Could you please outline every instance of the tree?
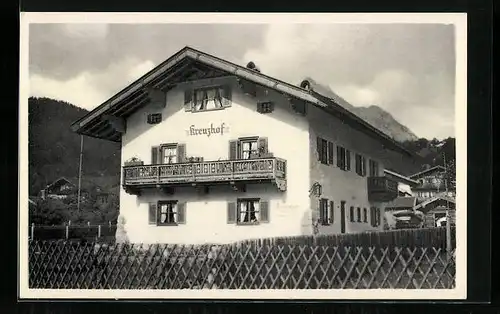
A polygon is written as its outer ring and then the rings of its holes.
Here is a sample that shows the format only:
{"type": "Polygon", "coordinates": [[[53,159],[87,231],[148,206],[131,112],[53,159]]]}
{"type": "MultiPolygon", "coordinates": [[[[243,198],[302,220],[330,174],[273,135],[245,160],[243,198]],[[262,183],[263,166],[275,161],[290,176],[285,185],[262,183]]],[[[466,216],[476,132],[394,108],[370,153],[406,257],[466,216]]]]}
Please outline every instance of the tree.
{"type": "Polygon", "coordinates": [[[454,158],[451,160],[447,161],[446,168],[446,170],[444,174],[444,180],[446,180],[446,183],[448,187],[448,189],[456,189],[456,165],[455,167],[456,162],[454,158]]]}

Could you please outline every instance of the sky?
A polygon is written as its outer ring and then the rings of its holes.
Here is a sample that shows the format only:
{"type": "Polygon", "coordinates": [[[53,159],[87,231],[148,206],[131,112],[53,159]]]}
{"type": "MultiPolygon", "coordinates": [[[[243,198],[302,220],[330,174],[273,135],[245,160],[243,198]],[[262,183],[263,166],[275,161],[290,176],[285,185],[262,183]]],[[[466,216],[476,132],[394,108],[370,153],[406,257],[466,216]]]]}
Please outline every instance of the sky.
{"type": "Polygon", "coordinates": [[[254,61],[263,73],[297,85],[307,76],[320,83],[327,86],[354,106],[365,106],[376,105],[384,109],[419,137],[440,139],[455,135],[455,52],[454,25],[441,24],[158,24],[31,24],[29,31],[29,56],[30,96],[47,97],[66,101],[90,111],[185,46],[189,46],[241,65],[254,61]]]}

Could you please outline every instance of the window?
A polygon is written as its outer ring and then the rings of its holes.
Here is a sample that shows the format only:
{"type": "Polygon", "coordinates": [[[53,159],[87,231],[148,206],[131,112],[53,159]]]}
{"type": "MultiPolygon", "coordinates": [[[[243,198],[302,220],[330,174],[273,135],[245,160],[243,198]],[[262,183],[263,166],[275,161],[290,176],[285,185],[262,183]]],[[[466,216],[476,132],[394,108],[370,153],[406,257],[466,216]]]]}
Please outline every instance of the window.
{"type": "Polygon", "coordinates": [[[165,224],[173,224],[177,223],[177,209],[176,202],[170,201],[166,202],[159,202],[158,207],[158,225],[165,224]]]}
{"type": "Polygon", "coordinates": [[[365,176],[366,174],[366,161],[365,157],[359,154],[355,154],[355,159],[356,173],[361,176],[365,176]]]}
{"type": "Polygon", "coordinates": [[[232,224],[234,223],[243,225],[248,224],[256,224],[260,223],[269,222],[269,204],[267,201],[263,201],[259,199],[238,199],[236,203],[232,202],[228,203],[228,208],[227,219],[228,223],[232,224]]]}
{"type": "Polygon", "coordinates": [[[175,200],[169,200],[167,201],[159,201],[156,203],[150,203],[149,208],[149,224],[153,224],[158,226],[167,225],[175,225],[180,224],[185,222],[185,203],[179,203],[175,200]]]}
{"type": "Polygon", "coordinates": [[[263,102],[257,103],[257,112],[264,114],[273,112],[274,110],[274,103],[269,101],[270,102],[263,102]]]}
{"type": "Polygon", "coordinates": [[[162,114],[160,113],[157,113],[153,114],[148,114],[147,119],[147,123],[150,124],[157,124],[161,122],[162,118],[162,114]]]}
{"type": "Polygon", "coordinates": [[[244,159],[250,159],[262,156],[268,154],[268,141],[266,137],[250,137],[248,138],[241,138],[237,140],[233,140],[229,142],[229,160],[244,159]]]}
{"type": "Polygon", "coordinates": [[[370,159],[369,164],[369,176],[371,177],[375,177],[379,176],[379,167],[378,162],[370,159]]]}
{"type": "Polygon", "coordinates": [[[337,165],[340,169],[348,171],[350,170],[350,151],[341,146],[337,146],[337,165]]]}
{"type": "Polygon", "coordinates": [[[194,106],[194,111],[201,111],[208,110],[219,109],[223,108],[224,99],[223,97],[224,93],[224,89],[221,87],[212,87],[208,88],[198,89],[194,91],[194,100],[193,98],[194,106]]]}
{"type": "Polygon", "coordinates": [[[357,222],[361,222],[362,221],[361,218],[361,208],[359,207],[357,207],[357,222]]]}
{"type": "Polygon", "coordinates": [[[333,164],[334,157],[333,152],[334,151],[333,147],[334,147],[333,143],[324,139],[320,137],[317,137],[317,146],[318,160],[323,164],[333,164]]]}
{"type": "Polygon", "coordinates": [[[245,140],[240,140],[241,154],[240,152],[241,159],[249,159],[253,156],[257,155],[258,153],[258,143],[257,139],[249,139],[245,140]]]}
{"type": "Polygon", "coordinates": [[[323,198],[322,197],[319,201],[320,223],[323,225],[330,225],[333,223],[334,219],[334,202],[330,200],[323,198]]]}
{"type": "Polygon", "coordinates": [[[367,214],[367,210],[365,207],[363,210],[363,222],[367,223],[368,221],[367,214]]]}
{"type": "Polygon", "coordinates": [[[354,208],[352,205],[350,208],[350,214],[349,212],[350,216],[349,214],[350,218],[350,221],[353,222],[355,221],[354,214],[354,208]]]}
{"type": "Polygon", "coordinates": [[[177,161],[177,145],[166,145],[161,147],[161,151],[162,161],[163,164],[167,164],[176,163],[177,161]]]}

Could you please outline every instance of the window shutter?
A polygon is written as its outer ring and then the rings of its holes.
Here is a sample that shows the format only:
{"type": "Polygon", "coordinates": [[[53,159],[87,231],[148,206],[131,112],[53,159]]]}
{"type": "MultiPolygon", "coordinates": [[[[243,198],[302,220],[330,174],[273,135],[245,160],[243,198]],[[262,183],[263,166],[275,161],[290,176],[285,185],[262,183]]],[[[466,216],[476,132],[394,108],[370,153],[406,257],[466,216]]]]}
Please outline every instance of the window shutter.
{"type": "Polygon", "coordinates": [[[366,176],[366,158],[363,156],[361,157],[362,161],[362,169],[361,167],[362,172],[362,176],[366,176]]]}
{"type": "Polygon", "coordinates": [[[177,147],[178,162],[185,162],[186,160],[186,145],[184,144],[178,144],[177,147]]]}
{"type": "Polygon", "coordinates": [[[350,214],[349,212],[350,216],[350,221],[353,222],[354,222],[354,208],[352,205],[350,208],[350,214]]]}
{"type": "Polygon", "coordinates": [[[334,161],[334,146],[332,142],[328,142],[328,164],[333,165],[334,161]]]}
{"type": "Polygon", "coordinates": [[[149,224],[151,224],[156,225],[157,221],[156,217],[157,215],[157,204],[155,203],[149,203],[149,209],[148,220],[149,224]]]}
{"type": "Polygon", "coordinates": [[[365,207],[363,210],[363,217],[364,215],[363,220],[363,222],[367,223],[368,221],[367,216],[368,212],[367,214],[367,210],[365,207]]]}
{"type": "Polygon", "coordinates": [[[229,142],[229,158],[230,160],[234,160],[238,159],[237,148],[238,144],[237,146],[238,141],[236,140],[232,140],[230,141],[229,142]]]}
{"type": "Polygon", "coordinates": [[[232,92],[231,87],[230,85],[226,85],[223,87],[224,91],[224,99],[223,106],[226,107],[230,107],[232,103],[232,92]]]}
{"type": "Polygon", "coordinates": [[[323,149],[322,142],[322,137],[321,139],[318,135],[317,140],[317,146],[318,160],[321,161],[322,157],[322,147],[323,149]]]}
{"type": "Polygon", "coordinates": [[[160,162],[160,151],[159,146],[153,146],[151,152],[151,164],[159,164],[160,162]]]}
{"type": "Polygon", "coordinates": [[[337,146],[337,167],[342,168],[343,159],[342,158],[342,151],[340,146],[337,146]]]}
{"type": "Polygon", "coordinates": [[[380,213],[381,214],[380,208],[377,208],[376,211],[376,226],[379,226],[381,221],[380,213]]]}
{"type": "Polygon", "coordinates": [[[267,201],[261,201],[260,204],[260,222],[267,223],[269,222],[269,214],[270,216],[269,209],[269,202],[267,201]]]}
{"type": "Polygon", "coordinates": [[[228,224],[232,224],[236,223],[236,203],[234,202],[229,202],[227,205],[227,222],[228,224]]]}
{"type": "Polygon", "coordinates": [[[265,137],[259,137],[258,140],[258,147],[259,153],[268,153],[268,139],[265,137]]]}
{"type": "Polygon", "coordinates": [[[320,216],[321,222],[323,225],[328,224],[328,203],[327,199],[322,198],[319,200],[320,216]]]}
{"type": "Polygon", "coordinates": [[[193,90],[191,89],[187,89],[185,90],[184,101],[184,107],[185,111],[189,112],[192,111],[193,103],[193,90]]]}
{"type": "Polygon", "coordinates": [[[359,206],[357,209],[357,222],[361,222],[362,221],[361,218],[361,209],[359,206]]]}
{"type": "Polygon", "coordinates": [[[180,224],[185,224],[186,222],[186,207],[185,203],[178,203],[177,206],[177,223],[180,224]]]}
{"type": "Polygon", "coordinates": [[[345,169],[348,170],[352,169],[351,168],[351,153],[350,151],[346,149],[345,151],[346,161],[345,169]]]}
{"type": "Polygon", "coordinates": [[[374,207],[370,207],[370,222],[372,227],[375,227],[376,223],[375,222],[375,209],[374,207]]]}
{"type": "Polygon", "coordinates": [[[330,201],[329,210],[330,211],[329,214],[329,219],[330,217],[329,222],[331,224],[333,224],[334,220],[334,202],[332,201],[330,201]]]}

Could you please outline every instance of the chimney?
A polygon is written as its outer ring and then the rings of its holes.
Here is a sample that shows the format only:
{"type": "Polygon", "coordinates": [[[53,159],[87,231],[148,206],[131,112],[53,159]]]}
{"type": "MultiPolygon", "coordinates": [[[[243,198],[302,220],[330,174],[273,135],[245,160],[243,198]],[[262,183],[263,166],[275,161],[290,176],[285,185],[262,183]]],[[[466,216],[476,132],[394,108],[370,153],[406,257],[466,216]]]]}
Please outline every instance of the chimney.
{"type": "Polygon", "coordinates": [[[257,72],[260,72],[260,70],[255,64],[253,61],[250,61],[247,65],[246,67],[249,69],[253,70],[257,72]]]}

